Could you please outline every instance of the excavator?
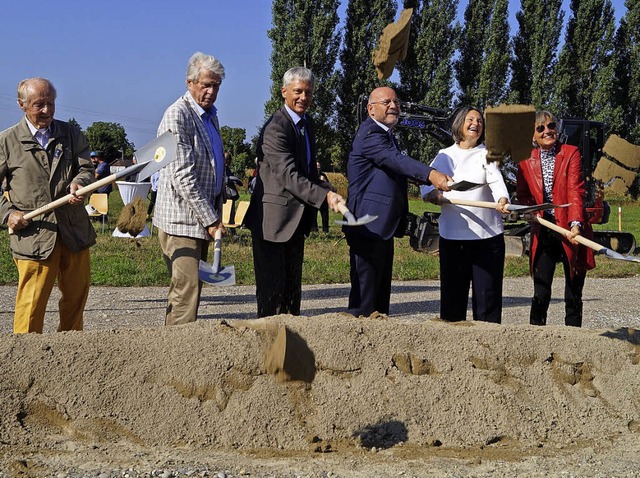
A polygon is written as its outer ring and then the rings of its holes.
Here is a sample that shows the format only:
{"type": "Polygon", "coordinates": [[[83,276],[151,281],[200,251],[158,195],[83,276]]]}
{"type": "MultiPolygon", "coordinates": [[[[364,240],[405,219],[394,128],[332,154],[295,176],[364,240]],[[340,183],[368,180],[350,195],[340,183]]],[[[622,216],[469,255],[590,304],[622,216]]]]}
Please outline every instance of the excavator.
{"type": "MultiPolygon", "coordinates": [[[[594,178],[594,172],[603,155],[603,148],[605,144],[604,123],[576,118],[559,118],[559,137],[561,141],[578,147],[581,153],[586,192],[585,203],[588,220],[592,224],[607,224],[610,216],[610,206],[604,198],[604,181],[594,178]]],[[[418,130],[428,134],[446,147],[454,143],[450,131],[454,111],[430,107],[409,102],[402,102],[399,122],[396,127],[418,130]]],[[[415,251],[434,253],[438,250],[438,213],[426,212],[421,216],[409,213],[407,232],[411,246],[415,251]]],[[[515,214],[504,216],[505,226],[506,255],[521,256],[528,254],[530,241],[530,225],[515,214]]],[[[594,241],[621,254],[633,253],[637,244],[633,233],[623,231],[594,229],[594,241]]],[[[513,195],[515,189],[515,171],[518,165],[508,159],[502,166],[506,184],[513,195]]],[[[367,97],[363,95],[360,99],[359,115],[361,120],[365,118],[367,97]]],[[[516,198],[512,197],[513,202],[517,202],[516,198]]]]}

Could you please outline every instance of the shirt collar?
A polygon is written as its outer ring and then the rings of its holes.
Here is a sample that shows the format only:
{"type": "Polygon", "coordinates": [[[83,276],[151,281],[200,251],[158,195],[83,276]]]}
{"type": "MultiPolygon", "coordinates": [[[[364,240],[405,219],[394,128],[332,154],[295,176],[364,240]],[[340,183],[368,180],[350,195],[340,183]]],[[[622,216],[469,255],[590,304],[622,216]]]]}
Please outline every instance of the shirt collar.
{"type": "Polygon", "coordinates": [[[296,125],[299,121],[299,120],[305,118],[306,115],[300,116],[295,112],[291,109],[285,104],[285,106],[284,104],[286,110],[296,125]]]}
{"type": "Polygon", "coordinates": [[[387,132],[391,129],[390,128],[382,123],[376,120],[372,117],[372,120],[387,132]]]}
{"type": "MultiPolygon", "coordinates": [[[[199,116],[202,117],[204,113],[208,112],[198,104],[193,97],[189,91],[187,91],[187,93],[191,99],[192,99],[199,116]]],[[[217,110],[215,106],[216,105],[212,105],[208,113],[213,117],[217,115],[217,110]]]]}
{"type": "Polygon", "coordinates": [[[27,123],[28,127],[30,131],[33,136],[38,132],[42,133],[49,132],[50,130],[50,126],[47,128],[43,128],[39,129],[34,126],[25,115],[25,119],[27,123]]]}

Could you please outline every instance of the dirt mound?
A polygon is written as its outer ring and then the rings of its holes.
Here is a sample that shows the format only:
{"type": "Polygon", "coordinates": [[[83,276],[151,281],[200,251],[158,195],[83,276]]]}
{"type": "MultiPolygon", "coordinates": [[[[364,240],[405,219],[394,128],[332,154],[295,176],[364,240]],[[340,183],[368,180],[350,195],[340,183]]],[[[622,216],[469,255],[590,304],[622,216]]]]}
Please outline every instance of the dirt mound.
{"type": "MultiPolygon", "coordinates": [[[[262,460],[291,459],[322,453],[345,476],[367,476],[367,470],[397,475],[399,457],[430,470],[438,469],[435,458],[517,461],[526,456],[553,456],[590,450],[602,463],[610,449],[612,466],[623,466],[617,444],[635,443],[635,460],[640,450],[640,333],[628,328],[611,331],[558,327],[504,326],[467,322],[451,325],[434,320],[419,323],[379,319],[355,319],[338,313],[305,318],[285,316],[255,321],[203,321],[180,327],[19,336],[0,335],[0,354],[4,365],[0,372],[0,435],[2,443],[0,469],[7,470],[24,456],[44,466],[55,457],[56,463],[130,463],[141,455],[149,467],[171,456],[185,460],[224,455],[243,470],[251,467],[239,457],[258,453],[262,460]],[[299,357],[305,359],[303,381],[282,381],[266,371],[265,357],[286,325],[289,363],[299,357]],[[344,462],[371,451],[378,452],[375,459],[350,474],[344,462]],[[114,449],[126,450],[121,461],[115,458],[114,449]],[[379,453],[388,453],[389,463],[379,453]]],[[[468,464],[478,472],[482,460],[468,464]]]]}

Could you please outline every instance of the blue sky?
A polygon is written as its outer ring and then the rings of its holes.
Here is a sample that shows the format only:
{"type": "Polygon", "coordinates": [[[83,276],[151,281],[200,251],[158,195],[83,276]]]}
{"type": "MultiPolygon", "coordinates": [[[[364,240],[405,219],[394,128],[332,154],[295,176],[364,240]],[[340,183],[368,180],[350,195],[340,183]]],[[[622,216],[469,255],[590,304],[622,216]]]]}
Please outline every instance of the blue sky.
{"type": "MultiPolygon", "coordinates": [[[[263,107],[269,96],[271,43],[266,34],[271,25],[271,0],[214,0],[181,3],[175,0],[111,0],[107,2],[94,2],[90,0],[60,0],[56,2],[36,0],[30,2],[4,1],[0,26],[0,131],[14,124],[23,116],[15,101],[17,82],[26,77],[43,76],[52,80],[58,91],[56,118],[64,120],[74,117],[84,129],[97,120],[123,124],[129,138],[138,148],[153,139],[164,109],[186,90],[185,81],[186,62],[193,52],[202,51],[216,56],[225,66],[226,75],[216,103],[222,125],[246,128],[248,139],[257,132],[263,121],[263,107]]],[[[613,0],[617,19],[625,12],[623,0],[613,0]]],[[[511,0],[512,16],[519,7],[520,0],[511,0]]],[[[467,5],[467,0],[461,0],[461,10],[467,5]]]]}

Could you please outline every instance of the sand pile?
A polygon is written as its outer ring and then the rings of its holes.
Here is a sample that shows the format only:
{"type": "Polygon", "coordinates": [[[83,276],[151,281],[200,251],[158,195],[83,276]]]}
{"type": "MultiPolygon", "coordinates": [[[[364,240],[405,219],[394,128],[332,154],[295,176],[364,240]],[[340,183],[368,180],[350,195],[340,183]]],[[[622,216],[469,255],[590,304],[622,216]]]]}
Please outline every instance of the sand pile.
{"type": "Polygon", "coordinates": [[[443,449],[470,458],[489,448],[498,449],[501,460],[569,448],[603,450],[618,440],[640,441],[640,333],[628,328],[611,331],[556,327],[504,326],[467,322],[456,325],[430,320],[420,323],[378,319],[357,319],[335,313],[307,318],[283,316],[263,321],[208,321],[180,327],[0,337],[0,434],[4,459],[2,466],[29,450],[54,454],[85,447],[104,448],[114,444],[132,450],[163,449],[238,453],[272,450],[275,454],[332,452],[334,457],[364,450],[401,450],[404,458],[424,459],[443,449]],[[296,344],[307,366],[312,365],[307,381],[281,382],[265,371],[264,358],[282,324],[300,340],[296,344]]]}

